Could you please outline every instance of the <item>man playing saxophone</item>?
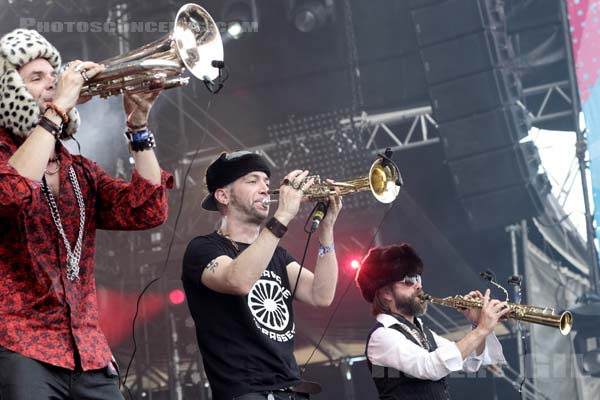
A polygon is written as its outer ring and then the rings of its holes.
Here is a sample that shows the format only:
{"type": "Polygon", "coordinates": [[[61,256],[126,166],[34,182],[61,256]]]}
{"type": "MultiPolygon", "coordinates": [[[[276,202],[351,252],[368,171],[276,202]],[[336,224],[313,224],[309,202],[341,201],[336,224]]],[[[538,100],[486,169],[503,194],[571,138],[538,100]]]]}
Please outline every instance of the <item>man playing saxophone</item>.
{"type": "Polygon", "coordinates": [[[484,295],[477,291],[473,291],[463,297],[467,299],[480,299],[483,303],[481,310],[471,309],[462,312],[473,323],[473,329],[457,342],[450,341],[436,334],[424,325],[420,318],[426,311],[426,303],[419,297],[422,293],[421,276],[423,269],[422,261],[410,244],[401,244],[372,248],[363,261],[356,280],[364,299],[372,305],[372,311],[377,321],[367,340],[366,354],[369,367],[381,399],[449,399],[446,376],[454,371],[476,372],[482,365],[506,363],[501,346],[493,331],[500,319],[510,311],[506,302],[489,299],[489,288],[484,295]]]}

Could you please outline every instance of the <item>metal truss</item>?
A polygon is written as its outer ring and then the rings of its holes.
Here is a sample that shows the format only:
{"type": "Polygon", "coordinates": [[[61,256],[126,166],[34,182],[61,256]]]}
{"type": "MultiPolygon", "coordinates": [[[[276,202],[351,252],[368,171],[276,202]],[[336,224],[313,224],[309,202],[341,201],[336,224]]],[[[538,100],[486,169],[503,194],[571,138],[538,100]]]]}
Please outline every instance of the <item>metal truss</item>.
{"type": "Polygon", "coordinates": [[[532,98],[543,94],[543,100],[535,110],[525,106],[534,124],[537,123],[572,116],[572,99],[567,93],[569,90],[569,80],[564,80],[528,88],[523,90],[524,99],[526,104],[530,104],[532,98]],[[551,100],[554,105],[562,105],[560,110],[547,111],[547,108],[551,100]]]}
{"type": "Polygon", "coordinates": [[[347,130],[357,127],[361,133],[368,133],[368,139],[366,143],[365,148],[370,150],[374,153],[382,152],[389,145],[381,145],[381,142],[391,143],[391,149],[395,151],[408,149],[421,146],[434,144],[439,142],[439,138],[430,136],[430,127],[437,129],[438,125],[433,118],[431,105],[413,108],[394,111],[376,114],[368,114],[364,112],[359,116],[352,118],[352,121],[348,118],[340,120],[340,126],[347,130]],[[390,126],[401,125],[405,125],[401,127],[397,126],[393,129],[390,126]],[[380,136],[384,136],[383,140],[380,136]]]}

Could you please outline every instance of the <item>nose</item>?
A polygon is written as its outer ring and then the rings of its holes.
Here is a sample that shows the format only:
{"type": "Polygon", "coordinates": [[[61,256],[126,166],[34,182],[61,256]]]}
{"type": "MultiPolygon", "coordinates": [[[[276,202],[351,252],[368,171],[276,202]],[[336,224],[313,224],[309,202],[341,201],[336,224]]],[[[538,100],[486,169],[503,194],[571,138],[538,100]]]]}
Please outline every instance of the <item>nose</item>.
{"type": "Polygon", "coordinates": [[[261,185],[260,186],[260,193],[263,194],[267,194],[269,189],[269,187],[267,183],[263,181],[261,185]]]}
{"type": "Polygon", "coordinates": [[[57,76],[53,75],[49,75],[47,78],[46,90],[54,90],[56,86],[57,80],[58,79],[57,76]]]}

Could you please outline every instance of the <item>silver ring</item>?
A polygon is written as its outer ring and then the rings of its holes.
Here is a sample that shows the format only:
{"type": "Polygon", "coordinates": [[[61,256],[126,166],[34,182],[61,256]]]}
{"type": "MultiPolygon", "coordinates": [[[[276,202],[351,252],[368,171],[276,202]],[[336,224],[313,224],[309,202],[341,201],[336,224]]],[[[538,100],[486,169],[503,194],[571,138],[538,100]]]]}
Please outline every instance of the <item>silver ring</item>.
{"type": "Polygon", "coordinates": [[[81,72],[80,72],[85,82],[89,81],[89,77],[87,75],[86,70],[81,70],[81,72]]]}
{"type": "Polygon", "coordinates": [[[76,67],[75,65],[74,71],[76,72],[78,72],[82,71],[83,65],[83,63],[79,63],[76,67]]]}
{"type": "Polygon", "coordinates": [[[293,189],[297,190],[301,189],[301,183],[293,182],[292,181],[291,185],[293,189]]]}

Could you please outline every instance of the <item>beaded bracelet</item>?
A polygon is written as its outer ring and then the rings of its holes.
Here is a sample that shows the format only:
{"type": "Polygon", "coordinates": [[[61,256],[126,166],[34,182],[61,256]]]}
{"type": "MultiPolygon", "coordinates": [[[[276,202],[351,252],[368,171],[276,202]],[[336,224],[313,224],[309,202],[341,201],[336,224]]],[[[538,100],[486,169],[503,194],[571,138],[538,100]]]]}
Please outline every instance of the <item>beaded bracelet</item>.
{"type": "Polygon", "coordinates": [[[52,109],[62,120],[63,124],[65,124],[69,122],[69,117],[65,111],[60,107],[53,103],[49,102],[47,103],[46,104],[46,109],[44,110],[44,114],[48,109],[52,109]]]}

